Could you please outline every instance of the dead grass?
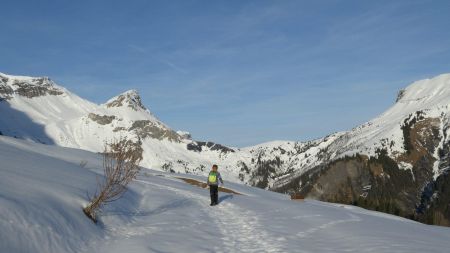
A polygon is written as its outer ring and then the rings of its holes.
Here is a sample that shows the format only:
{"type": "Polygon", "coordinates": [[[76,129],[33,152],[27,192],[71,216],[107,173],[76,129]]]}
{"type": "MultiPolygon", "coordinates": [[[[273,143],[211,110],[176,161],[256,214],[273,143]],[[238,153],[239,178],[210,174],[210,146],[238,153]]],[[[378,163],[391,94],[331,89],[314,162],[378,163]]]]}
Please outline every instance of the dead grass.
{"type": "MultiPolygon", "coordinates": [[[[203,182],[201,182],[197,180],[189,178],[177,177],[176,178],[181,180],[189,184],[203,188],[207,188],[207,184],[203,182]]],[[[229,193],[237,195],[244,195],[240,193],[223,187],[219,187],[219,192],[229,193]]]]}

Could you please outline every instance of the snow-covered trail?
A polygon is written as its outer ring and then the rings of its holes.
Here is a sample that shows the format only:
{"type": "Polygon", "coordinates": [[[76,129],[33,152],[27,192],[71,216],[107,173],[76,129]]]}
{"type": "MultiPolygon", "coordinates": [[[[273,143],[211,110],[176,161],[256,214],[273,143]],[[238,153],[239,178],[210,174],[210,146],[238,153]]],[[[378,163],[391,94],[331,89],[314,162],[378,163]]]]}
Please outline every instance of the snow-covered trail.
{"type": "Polygon", "coordinates": [[[264,226],[259,221],[257,214],[250,210],[245,210],[231,203],[223,203],[222,205],[217,207],[221,213],[218,217],[220,224],[219,228],[220,228],[222,235],[222,240],[224,245],[224,249],[217,252],[231,252],[240,250],[243,252],[286,252],[282,248],[278,241],[274,240],[275,235],[270,235],[266,232],[264,226]]]}
{"type": "MultiPolygon", "coordinates": [[[[157,233],[162,234],[175,228],[179,232],[188,235],[193,231],[203,234],[196,247],[203,247],[204,251],[194,250],[198,252],[286,252],[276,240],[274,235],[269,235],[259,221],[256,213],[239,207],[235,204],[228,201],[235,196],[231,194],[223,194],[220,198],[220,205],[213,207],[209,206],[209,199],[208,192],[204,190],[200,192],[195,190],[194,186],[186,185],[175,179],[169,179],[176,184],[171,187],[167,182],[159,183],[147,180],[144,176],[136,181],[140,185],[143,197],[138,206],[139,211],[135,211],[133,220],[119,229],[106,227],[108,234],[100,252],[110,252],[119,249],[130,250],[130,244],[132,249],[139,250],[151,249],[158,253],[159,249],[151,245],[145,245],[140,241],[146,237],[151,238],[157,233]],[[149,196],[157,191],[169,192],[178,197],[176,200],[172,200],[150,211],[141,211],[151,209],[155,199],[149,196]],[[155,222],[155,215],[162,217],[174,211],[179,219],[169,219],[164,222],[155,222]],[[176,208],[184,209],[183,214],[177,213],[176,208]],[[188,217],[186,213],[195,214],[195,217],[188,217]],[[192,211],[185,210],[186,208],[193,209],[192,211]]],[[[189,251],[184,244],[180,245],[180,250],[189,251]]],[[[173,250],[177,250],[177,243],[170,246],[173,250]]],[[[100,245],[94,245],[95,249],[100,245]]],[[[106,211],[106,216],[110,215],[106,211]]]]}

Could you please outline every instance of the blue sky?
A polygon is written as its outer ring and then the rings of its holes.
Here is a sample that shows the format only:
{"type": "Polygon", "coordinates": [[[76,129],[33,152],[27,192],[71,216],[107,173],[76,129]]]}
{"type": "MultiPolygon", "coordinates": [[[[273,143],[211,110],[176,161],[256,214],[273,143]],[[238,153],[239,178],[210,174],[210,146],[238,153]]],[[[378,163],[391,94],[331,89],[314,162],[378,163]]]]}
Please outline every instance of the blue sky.
{"type": "Polygon", "coordinates": [[[309,140],[338,131],[347,130],[376,116],[393,104],[398,90],[415,80],[450,72],[450,1],[342,1],[334,0],[312,1],[188,1],[71,1],[67,0],[41,1],[2,0],[0,28],[0,72],[21,75],[48,76],[79,95],[100,104],[111,97],[129,89],[137,89],[141,94],[144,104],[164,122],[175,129],[190,131],[195,139],[216,141],[223,144],[240,147],[272,140],[309,140]]]}

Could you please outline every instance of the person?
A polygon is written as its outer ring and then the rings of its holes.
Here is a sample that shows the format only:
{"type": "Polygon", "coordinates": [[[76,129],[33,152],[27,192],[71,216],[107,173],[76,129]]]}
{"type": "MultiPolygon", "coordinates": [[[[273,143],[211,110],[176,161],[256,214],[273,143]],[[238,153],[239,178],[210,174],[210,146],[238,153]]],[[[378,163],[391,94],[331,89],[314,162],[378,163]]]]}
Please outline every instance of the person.
{"type": "Polygon", "coordinates": [[[211,204],[209,205],[213,206],[218,204],[218,192],[219,180],[222,185],[224,184],[221,176],[219,172],[218,171],[218,167],[215,163],[212,167],[212,169],[209,173],[207,181],[207,185],[209,186],[210,190],[211,204]]]}

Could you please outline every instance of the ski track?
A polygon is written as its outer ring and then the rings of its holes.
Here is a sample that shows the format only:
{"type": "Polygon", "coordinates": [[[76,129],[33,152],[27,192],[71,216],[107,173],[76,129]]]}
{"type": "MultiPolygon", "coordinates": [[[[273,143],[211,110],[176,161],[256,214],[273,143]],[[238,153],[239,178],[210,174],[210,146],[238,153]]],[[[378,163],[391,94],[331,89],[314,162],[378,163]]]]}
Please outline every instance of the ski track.
{"type": "Polygon", "coordinates": [[[320,231],[342,223],[359,222],[361,221],[361,218],[353,214],[349,214],[350,218],[348,219],[344,219],[332,221],[325,223],[319,226],[314,227],[309,229],[308,230],[297,233],[297,236],[300,238],[304,238],[310,236],[310,235],[320,231]]]}
{"type": "MultiPolygon", "coordinates": [[[[280,242],[273,239],[275,236],[269,235],[259,221],[257,214],[249,210],[244,210],[231,203],[223,203],[214,207],[210,207],[208,198],[204,195],[187,192],[170,186],[148,182],[143,180],[135,180],[138,182],[148,185],[152,185],[164,190],[169,190],[175,192],[176,194],[183,195],[198,202],[202,207],[209,208],[217,208],[222,214],[211,216],[208,209],[205,211],[217,225],[222,235],[222,239],[223,247],[214,247],[214,252],[268,252],[272,253],[279,252],[285,252],[281,247],[280,242]]],[[[113,231],[123,236],[129,237],[138,234],[142,235],[151,234],[157,232],[158,228],[154,226],[137,228],[131,223],[130,227],[113,231]]]]}

